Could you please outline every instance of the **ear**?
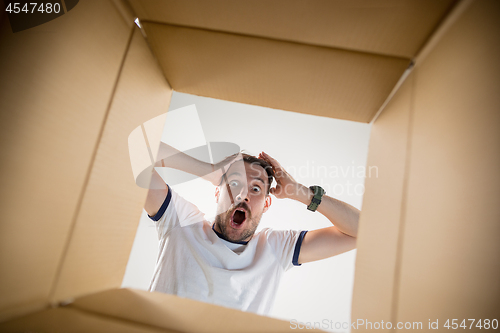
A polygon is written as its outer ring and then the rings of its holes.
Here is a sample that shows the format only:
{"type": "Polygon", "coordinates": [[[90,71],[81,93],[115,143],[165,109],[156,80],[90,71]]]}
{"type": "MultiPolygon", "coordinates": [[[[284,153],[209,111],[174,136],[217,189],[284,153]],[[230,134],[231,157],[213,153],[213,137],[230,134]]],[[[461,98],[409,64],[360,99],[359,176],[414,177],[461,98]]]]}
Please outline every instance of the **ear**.
{"type": "Polygon", "coordinates": [[[215,195],[216,203],[218,203],[220,194],[220,191],[219,186],[216,186],[215,191],[215,195]]]}
{"type": "Polygon", "coordinates": [[[263,213],[267,211],[271,205],[272,201],[271,196],[269,195],[267,195],[265,201],[264,210],[263,208],[263,213]]]}

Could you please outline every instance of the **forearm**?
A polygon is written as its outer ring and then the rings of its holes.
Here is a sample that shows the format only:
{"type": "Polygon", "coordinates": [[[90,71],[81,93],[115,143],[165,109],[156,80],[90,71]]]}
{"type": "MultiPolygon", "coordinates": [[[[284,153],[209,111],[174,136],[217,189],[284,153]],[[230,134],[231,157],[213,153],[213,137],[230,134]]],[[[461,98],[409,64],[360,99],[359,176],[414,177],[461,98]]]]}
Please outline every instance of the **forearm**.
{"type": "MultiPolygon", "coordinates": [[[[323,195],[322,200],[317,209],[317,211],[327,217],[330,221],[339,231],[352,237],[356,237],[357,235],[360,211],[356,208],[344,202],[325,195],[323,195]]],[[[292,191],[290,198],[301,202],[306,205],[310,204],[313,197],[312,191],[308,188],[298,183],[297,191],[292,191]]]]}
{"type": "MultiPolygon", "coordinates": [[[[206,179],[207,175],[211,174],[213,169],[212,164],[204,162],[183,153],[167,144],[160,142],[160,146],[157,159],[158,162],[155,163],[155,167],[168,167],[178,169],[206,179]]],[[[158,211],[168,193],[168,189],[163,180],[157,172],[156,170],[153,170],[150,186],[144,208],[150,216],[154,216],[158,211]]]]}
{"type": "Polygon", "coordinates": [[[180,170],[200,177],[204,177],[214,171],[213,165],[210,163],[204,162],[190,156],[178,150],[163,142],[160,142],[160,146],[157,159],[158,161],[154,166],[161,167],[168,167],[180,170]]]}

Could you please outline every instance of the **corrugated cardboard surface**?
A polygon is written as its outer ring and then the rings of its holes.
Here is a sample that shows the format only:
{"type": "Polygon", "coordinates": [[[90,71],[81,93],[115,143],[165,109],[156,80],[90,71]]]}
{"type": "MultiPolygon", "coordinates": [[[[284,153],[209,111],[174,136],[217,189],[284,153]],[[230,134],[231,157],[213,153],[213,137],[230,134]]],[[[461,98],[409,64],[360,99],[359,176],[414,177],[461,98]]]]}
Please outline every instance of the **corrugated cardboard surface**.
{"type": "Polygon", "coordinates": [[[147,46],[138,31],[132,39],[133,28],[124,22],[111,1],[81,1],[74,9],[57,19],[13,35],[7,21],[3,21],[0,51],[0,70],[2,74],[0,94],[0,141],[2,154],[1,193],[0,207],[3,215],[0,233],[0,320],[42,307],[50,301],[120,285],[146,193],[134,184],[128,156],[127,137],[130,131],[143,122],[167,110],[171,92],[147,46]],[[129,47],[130,56],[121,68],[129,47]]]}
{"type": "MultiPolygon", "coordinates": [[[[23,332],[28,330],[56,332],[146,332],[191,332],[195,333],[222,332],[232,333],[277,332],[286,332],[295,331],[290,326],[289,322],[204,303],[161,293],[127,289],[114,289],[76,299],[74,303],[58,308],[46,310],[0,324],[0,332],[23,332]]],[[[313,332],[323,332],[317,329],[313,332]]]]}
{"type": "Polygon", "coordinates": [[[89,1],[81,3],[70,12],[57,19],[34,28],[12,34],[7,19],[3,23],[0,41],[0,115],[0,145],[2,153],[0,209],[2,213],[2,221],[0,233],[0,311],[2,315],[18,306],[46,302],[54,281],[93,155],[130,33],[112,5],[106,1],[89,1]]]}
{"type": "MultiPolygon", "coordinates": [[[[126,145],[128,134],[141,123],[167,111],[171,90],[137,30],[126,23],[110,1],[81,1],[72,11],[51,22],[13,35],[4,19],[0,37],[0,145],[2,153],[0,210],[4,213],[0,231],[0,320],[44,307],[47,303],[120,285],[146,192],[134,184],[126,145]]],[[[500,4],[494,0],[477,0],[466,10],[413,73],[375,123],[369,157],[379,168],[379,179],[369,179],[361,222],[353,315],[378,320],[419,321],[455,319],[493,319],[499,313],[500,249],[500,175],[500,112],[500,64],[500,4]]],[[[377,110],[410,60],[242,35],[246,31],[227,33],[145,22],[145,28],[165,74],[179,91],[315,114],[368,122],[377,110]]],[[[144,324],[129,324],[129,329],[143,332],[155,327],[192,328],[196,331],[231,329],[215,320],[230,313],[231,323],[242,330],[282,330],[281,324],[260,322],[260,317],[166,296],[122,289],[78,299],[70,309],[50,310],[31,315],[36,329],[60,327],[94,327],[103,325],[90,311],[114,318],[108,329],[120,332],[122,321],[132,319],[144,324]]],[[[439,3],[444,9],[450,2],[439,3]]]]}
{"type": "Polygon", "coordinates": [[[323,116],[327,116],[364,122],[369,122],[382,104],[410,62],[409,59],[382,56],[253,37],[159,24],[143,23],[148,39],[172,87],[177,91],[227,100],[323,116]]]}
{"type": "Polygon", "coordinates": [[[447,319],[500,319],[500,223],[500,101],[500,2],[493,0],[478,0],[473,3],[416,70],[413,127],[406,210],[404,214],[405,233],[402,241],[401,276],[397,313],[398,319],[403,321],[437,319],[443,324],[447,319]]]}
{"type": "Polygon", "coordinates": [[[169,333],[177,333],[174,331],[169,331],[135,323],[130,321],[107,317],[100,314],[84,312],[68,308],[56,308],[42,311],[4,323],[0,323],[0,331],[7,333],[32,332],[73,332],[78,333],[101,332],[106,333],[110,332],[123,333],[156,333],[160,332],[169,333]]]}
{"type": "Polygon", "coordinates": [[[129,320],[140,323],[182,332],[197,332],[201,333],[216,332],[246,332],[250,333],[265,332],[285,332],[294,331],[288,322],[254,314],[214,305],[208,305],[201,302],[162,293],[128,289],[117,289],[83,297],[77,300],[69,306],[77,309],[97,313],[116,318],[129,320]]]}
{"type": "Polygon", "coordinates": [[[139,29],[135,26],[133,35],[120,76],[93,165],[91,176],[89,180],[75,226],[52,299],[56,300],[119,286],[121,284],[144,202],[146,190],[138,187],[135,183],[130,164],[128,144],[128,136],[133,129],[151,118],[167,111],[172,91],[162,74],[139,29]]]}
{"type": "Polygon", "coordinates": [[[365,201],[361,222],[352,319],[369,318],[372,322],[390,319],[393,324],[400,322],[422,322],[424,330],[428,329],[428,323],[438,321],[441,330],[447,319],[457,319],[459,324],[465,319],[469,329],[470,319],[497,319],[500,312],[500,269],[498,265],[500,261],[500,177],[498,173],[500,166],[500,96],[497,91],[500,84],[500,2],[479,0],[472,3],[441,38],[422,63],[418,64],[411,76],[390,105],[374,123],[370,154],[378,157],[380,176],[385,172],[395,173],[396,178],[367,179],[365,201]],[[380,244],[382,237],[376,227],[388,234],[391,248],[398,243],[395,257],[394,250],[380,244]],[[399,179],[401,167],[392,167],[401,163],[406,158],[404,181],[393,187],[393,181],[399,179]],[[395,135],[384,138],[378,134],[377,128],[385,125],[395,135]],[[395,139],[408,143],[406,150],[393,148],[395,139]],[[391,279],[392,270],[394,274],[392,291],[384,279],[391,279]],[[400,230],[397,242],[393,239],[395,227],[400,230]],[[394,220],[400,213],[399,226],[394,226],[394,220]],[[409,130],[405,130],[407,119],[410,109],[409,130]],[[383,204],[392,197],[390,205],[383,204]],[[383,154],[387,155],[387,162],[382,159],[383,154]],[[380,209],[372,209],[376,202],[380,209]],[[381,302],[375,306],[376,298],[381,302]]]}
{"type": "Polygon", "coordinates": [[[431,33],[456,0],[353,0],[349,1],[337,0],[261,0],[243,1],[221,0],[129,0],[141,21],[146,21],[206,29],[296,42],[300,43],[408,58],[414,57],[431,33]]]}
{"type": "Polygon", "coordinates": [[[355,283],[352,316],[353,320],[360,318],[372,321],[382,320],[387,321],[392,320],[391,316],[396,269],[395,265],[398,248],[398,241],[400,233],[401,207],[404,199],[405,179],[411,106],[413,82],[413,74],[410,75],[371,128],[369,153],[367,165],[376,168],[369,170],[368,177],[365,182],[365,194],[363,198],[363,207],[360,219],[360,229],[358,233],[355,283]]]}
{"type": "Polygon", "coordinates": [[[129,0],[147,32],[148,40],[161,64],[166,76],[174,89],[181,92],[244,103],[316,115],[363,122],[371,121],[409,64],[457,1],[409,0],[404,1],[384,0],[327,1],[317,0],[304,2],[295,0],[251,1],[235,1],[221,0],[205,1],[149,0],[143,1],[129,0]]]}

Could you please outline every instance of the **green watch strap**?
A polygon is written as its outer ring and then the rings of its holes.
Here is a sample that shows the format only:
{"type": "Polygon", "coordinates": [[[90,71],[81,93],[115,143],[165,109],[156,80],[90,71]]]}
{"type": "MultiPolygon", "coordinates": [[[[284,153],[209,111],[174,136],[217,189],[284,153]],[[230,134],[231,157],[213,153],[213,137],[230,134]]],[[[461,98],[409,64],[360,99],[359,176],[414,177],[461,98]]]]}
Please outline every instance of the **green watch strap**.
{"type": "Polygon", "coordinates": [[[309,188],[313,191],[314,195],[309,206],[307,206],[307,209],[314,212],[318,207],[321,202],[322,198],[322,197],[325,193],[324,189],[322,187],[318,186],[310,186],[309,188]]]}

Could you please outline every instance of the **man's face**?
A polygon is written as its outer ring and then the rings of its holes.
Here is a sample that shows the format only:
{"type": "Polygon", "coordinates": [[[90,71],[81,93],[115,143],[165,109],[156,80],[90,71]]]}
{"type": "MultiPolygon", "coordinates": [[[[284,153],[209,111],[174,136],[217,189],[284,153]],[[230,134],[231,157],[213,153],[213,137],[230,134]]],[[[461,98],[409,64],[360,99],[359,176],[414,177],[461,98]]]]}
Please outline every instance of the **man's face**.
{"type": "Polygon", "coordinates": [[[216,188],[217,215],[215,219],[215,230],[221,233],[229,240],[235,242],[250,240],[254,233],[259,223],[263,213],[268,209],[271,203],[271,198],[266,193],[268,185],[268,176],[264,169],[260,165],[247,163],[241,160],[233,163],[226,173],[221,185],[216,188]]]}

